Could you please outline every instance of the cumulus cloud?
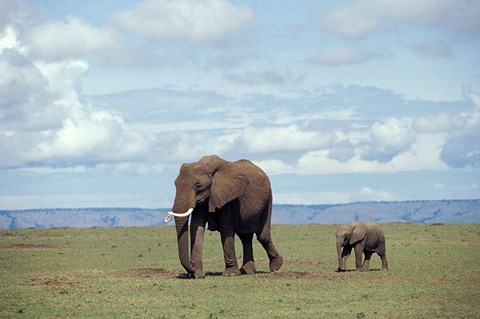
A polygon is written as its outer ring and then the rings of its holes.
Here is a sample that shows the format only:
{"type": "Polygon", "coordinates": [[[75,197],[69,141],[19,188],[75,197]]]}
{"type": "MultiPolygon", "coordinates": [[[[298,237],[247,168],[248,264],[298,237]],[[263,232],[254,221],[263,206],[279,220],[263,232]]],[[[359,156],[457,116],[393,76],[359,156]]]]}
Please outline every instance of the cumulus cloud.
{"type": "Polygon", "coordinates": [[[97,109],[81,101],[78,95],[79,80],[88,70],[88,64],[81,60],[65,60],[58,62],[43,62],[34,60],[28,45],[24,45],[18,37],[16,31],[9,26],[0,31],[0,66],[3,71],[0,75],[0,153],[10,155],[0,157],[0,167],[16,167],[24,165],[71,165],[75,163],[96,163],[104,161],[116,161],[129,160],[145,156],[155,137],[136,132],[125,124],[121,118],[106,111],[97,109]]]}
{"type": "Polygon", "coordinates": [[[369,141],[362,149],[362,156],[364,159],[382,162],[388,162],[398,154],[409,149],[411,145],[415,142],[415,134],[411,129],[409,124],[396,118],[390,118],[384,121],[374,123],[369,132],[369,141]]]}
{"type": "Polygon", "coordinates": [[[355,149],[355,145],[349,141],[344,141],[342,142],[337,144],[330,147],[328,155],[328,157],[337,161],[341,162],[345,162],[349,160],[355,156],[356,154],[355,149]]]}
{"type": "Polygon", "coordinates": [[[260,167],[268,174],[281,174],[290,173],[295,171],[295,167],[284,162],[280,160],[272,159],[268,159],[270,160],[256,161],[255,160],[255,164],[260,167]]]}
{"type": "Polygon", "coordinates": [[[441,153],[441,158],[450,166],[454,168],[472,167],[476,168],[480,168],[480,124],[478,127],[453,135],[446,142],[441,153]]]}
{"type": "Polygon", "coordinates": [[[450,166],[455,168],[470,167],[480,168],[480,95],[471,93],[468,97],[474,108],[472,112],[465,113],[452,117],[456,125],[454,126],[455,130],[451,133],[446,141],[441,153],[441,158],[450,166]]]}
{"type": "Polygon", "coordinates": [[[122,119],[100,110],[93,110],[85,107],[81,107],[64,120],[62,127],[53,133],[49,134],[45,134],[45,139],[37,145],[32,151],[32,161],[61,163],[66,162],[95,163],[104,161],[135,160],[141,155],[145,155],[150,147],[153,140],[146,138],[140,133],[131,130],[128,126],[123,123],[122,119]]]}
{"type": "Polygon", "coordinates": [[[49,60],[74,59],[89,57],[107,56],[111,56],[113,52],[119,52],[122,47],[119,35],[112,29],[105,27],[95,27],[80,18],[74,17],[68,17],[61,21],[51,21],[39,24],[28,30],[23,40],[28,47],[31,54],[40,58],[49,60]]]}
{"type": "Polygon", "coordinates": [[[23,27],[27,25],[31,24],[40,19],[41,13],[42,15],[42,10],[40,6],[35,4],[27,3],[21,0],[10,0],[8,1],[0,1],[0,30],[2,30],[6,27],[10,26],[15,28],[19,27],[23,27]]]}
{"type": "Polygon", "coordinates": [[[443,1],[427,0],[386,1],[374,0],[365,0],[355,2],[335,9],[328,13],[324,20],[324,27],[329,30],[342,36],[354,38],[363,37],[386,25],[413,24],[431,28],[457,32],[465,32],[473,34],[477,33],[480,29],[480,5],[477,1],[461,0],[447,0],[443,1]]]}
{"type": "Polygon", "coordinates": [[[293,125],[271,127],[259,128],[248,127],[243,131],[242,138],[244,144],[248,151],[252,153],[264,153],[283,152],[305,150],[320,148],[325,148],[331,144],[336,140],[336,136],[330,132],[323,132],[303,129],[297,125],[293,125]]]}
{"type": "Polygon", "coordinates": [[[229,42],[247,25],[253,20],[253,12],[246,6],[233,4],[225,0],[213,0],[193,1],[189,0],[173,1],[160,1],[146,0],[141,2],[131,10],[121,12],[116,15],[116,23],[130,31],[158,42],[184,43],[207,46],[224,44],[229,42]]]}
{"type": "Polygon", "coordinates": [[[480,98],[478,94],[473,93],[469,93],[465,96],[472,111],[466,111],[453,114],[446,112],[442,112],[436,115],[428,116],[421,116],[415,119],[412,124],[412,128],[419,134],[423,135],[434,134],[443,137],[443,142],[439,148],[441,151],[440,158],[450,166],[455,168],[470,167],[480,167],[480,146],[479,142],[480,122],[480,98]]]}
{"type": "MultiPolygon", "coordinates": [[[[0,68],[2,71],[0,74],[0,120],[4,129],[11,130],[22,130],[31,131],[54,128],[59,126],[63,117],[61,109],[54,102],[58,97],[58,93],[50,91],[48,81],[42,74],[39,69],[34,66],[30,60],[21,53],[23,47],[15,44],[16,40],[11,43],[10,47],[0,48],[0,68]],[[43,107],[41,109],[37,108],[39,104],[43,107]]],[[[7,37],[11,37],[12,33],[7,28],[3,34],[0,33],[0,40],[5,46],[7,41],[1,41],[7,37]]]]}
{"type": "Polygon", "coordinates": [[[412,124],[412,128],[418,132],[426,133],[448,132],[457,127],[456,121],[454,119],[451,114],[444,112],[440,112],[442,113],[432,116],[421,116],[415,119],[412,124]]]}

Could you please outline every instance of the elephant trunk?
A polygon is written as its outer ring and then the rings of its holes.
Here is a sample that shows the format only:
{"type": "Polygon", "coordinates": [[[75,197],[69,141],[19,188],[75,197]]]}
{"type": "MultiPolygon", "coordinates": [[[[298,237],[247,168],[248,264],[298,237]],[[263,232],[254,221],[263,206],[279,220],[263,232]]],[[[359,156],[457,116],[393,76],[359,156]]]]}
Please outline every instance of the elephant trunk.
{"type": "Polygon", "coordinates": [[[345,271],[345,266],[343,264],[342,256],[342,252],[343,242],[337,240],[337,245],[336,243],[337,248],[338,262],[338,271],[345,271]]]}
{"type": "Polygon", "coordinates": [[[188,244],[189,246],[188,223],[188,217],[175,217],[175,222],[177,235],[178,251],[180,261],[185,270],[190,274],[194,274],[195,270],[190,261],[189,251],[188,244]]]}

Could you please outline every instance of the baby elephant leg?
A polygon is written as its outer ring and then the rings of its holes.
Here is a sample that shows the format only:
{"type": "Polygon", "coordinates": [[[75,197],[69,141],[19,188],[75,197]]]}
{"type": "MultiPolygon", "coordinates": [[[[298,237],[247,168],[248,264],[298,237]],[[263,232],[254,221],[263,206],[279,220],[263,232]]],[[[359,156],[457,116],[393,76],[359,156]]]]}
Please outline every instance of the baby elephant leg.
{"type": "Polygon", "coordinates": [[[362,270],[363,271],[368,271],[369,267],[369,264],[371,256],[372,256],[373,252],[367,251],[364,252],[365,256],[365,259],[363,263],[362,270]]]}
{"type": "Polygon", "coordinates": [[[387,271],[388,269],[388,262],[386,258],[386,254],[385,253],[381,255],[380,255],[382,262],[382,271],[387,271]]]}

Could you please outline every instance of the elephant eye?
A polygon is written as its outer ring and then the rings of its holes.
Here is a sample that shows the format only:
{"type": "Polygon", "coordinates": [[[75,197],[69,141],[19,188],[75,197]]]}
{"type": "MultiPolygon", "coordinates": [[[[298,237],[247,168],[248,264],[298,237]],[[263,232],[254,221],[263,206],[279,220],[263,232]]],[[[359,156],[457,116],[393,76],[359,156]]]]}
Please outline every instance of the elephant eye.
{"type": "Polygon", "coordinates": [[[195,187],[195,190],[200,191],[202,189],[202,185],[200,183],[196,183],[194,187],[195,187]]]}

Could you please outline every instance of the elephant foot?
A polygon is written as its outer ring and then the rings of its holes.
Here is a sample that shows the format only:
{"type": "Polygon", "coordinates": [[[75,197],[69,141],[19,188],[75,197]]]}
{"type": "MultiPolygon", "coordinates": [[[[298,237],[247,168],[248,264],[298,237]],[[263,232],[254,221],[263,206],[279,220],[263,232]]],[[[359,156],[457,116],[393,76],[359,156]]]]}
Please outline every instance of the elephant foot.
{"type": "Polygon", "coordinates": [[[241,273],[244,274],[255,274],[256,272],[255,263],[252,261],[250,261],[245,264],[244,264],[240,270],[241,273]]]}
{"type": "Polygon", "coordinates": [[[196,271],[194,274],[188,273],[187,276],[188,279],[200,279],[205,278],[205,273],[202,271],[196,271]]]}
{"type": "Polygon", "coordinates": [[[225,276],[238,276],[242,274],[238,268],[238,267],[226,267],[222,275],[225,276]]]}
{"type": "Polygon", "coordinates": [[[275,272],[279,270],[283,264],[283,257],[279,255],[277,257],[271,258],[270,263],[270,272],[275,272]]]}

